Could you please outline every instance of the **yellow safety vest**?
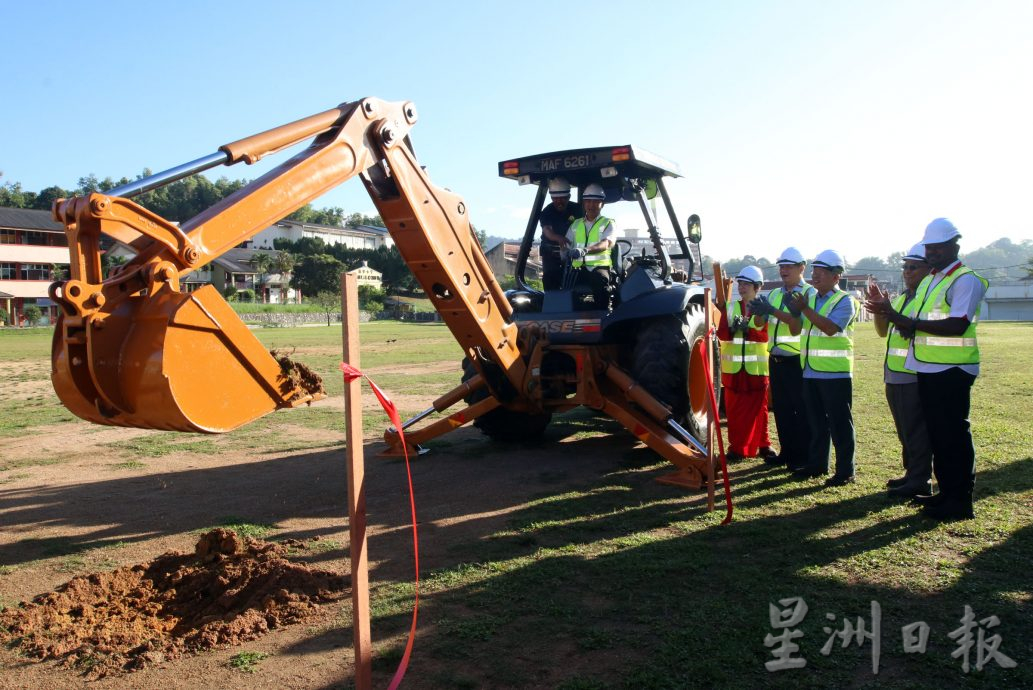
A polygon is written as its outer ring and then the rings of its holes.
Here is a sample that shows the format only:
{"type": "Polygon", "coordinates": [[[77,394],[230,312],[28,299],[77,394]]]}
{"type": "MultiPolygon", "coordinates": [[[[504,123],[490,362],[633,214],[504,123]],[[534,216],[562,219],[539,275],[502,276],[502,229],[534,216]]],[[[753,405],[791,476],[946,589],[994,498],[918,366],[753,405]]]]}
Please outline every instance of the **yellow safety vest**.
{"type": "MultiPolygon", "coordinates": [[[[835,373],[851,373],[853,368],[853,345],[852,336],[854,325],[853,317],[844,329],[831,336],[826,334],[810,322],[807,318],[803,317],[804,321],[801,336],[801,365],[804,369],[809,363],[813,371],[835,373]]],[[[834,292],[818,311],[819,315],[827,317],[834,306],[843,299],[854,300],[845,292],[837,288],[834,292]]],[[[813,311],[817,298],[817,290],[808,296],[808,305],[813,311]]]]}
{"type": "MultiPolygon", "coordinates": [[[[890,371],[913,374],[916,372],[905,367],[909,345],[909,341],[902,336],[895,325],[890,324],[886,342],[886,353],[885,364],[890,371]]],[[[917,305],[917,301],[913,299],[903,305],[907,297],[907,293],[900,293],[891,303],[892,308],[908,318],[913,318],[917,305]]]]}
{"type": "MultiPolygon", "coordinates": [[[[937,364],[978,364],[980,360],[976,331],[979,316],[976,312],[964,333],[959,336],[949,336],[935,335],[917,330],[914,339],[915,358],[923,362],[937,364]]],[[[960,277],[967,274],[972,274],[982,283],[985,289],[988,285],[987,280],[964,265],[959,265],[953,272],[941,279],[931,291],[929,289],[934,276],[930,275],[925,277],[916,290],[915,302],[921,306],[917,311],[917,320],[944,320],[950,317],[950,306],[946,301],[946,291],[960,277]]]]}
{"type": "MultiPolygon", "coordinates": [[[[791,335],[789,326],[773,316],[768,316],[768,337],[767,350],[771,350],[777,345],[782,349],[796,354],[800,353],[800,335],[791,335]]],[[[777,309],[783,310],[783,302],[785,301],[786,291],[784,286],[773,290],[768,294],[768,302],[777,309]]],[[[802,294],[809,295],[816,291],[812,286],[806,285],[801,290],[802,294]]]]}
{"type": "MultiPolygon", "coordinates": [[[[590,245],[599,242],[599,236],[600,230],[613,221],[600,215],[592,225],[591,229],[587,229],[584,218],[577,218],[572,225],[574,232],[574,245],[586,248],[590,245]]],[[[573,261],[574,267],[586,267],[591,268],[611,266],[610,253],[607,249],[588,252],[584,258],[573,261]]]]}
{"type": "MultiPolygon", "coordinates": [[[[722,340],[720,344],[721,358],[721,372],[729,374],[735,374],[742,370],[744,366],[747,374],[758,376],[768,376],[768,353],[764,342],[750,341],[746,339],[745,334],[736,331],[729,342],[722,340]]],[[[730,327],[734,319],[742,315],[740,301],[734,301],[727,304],[726,310],[727,322],[730,327]]],[[[764,326],[756,327],[752,326],[752,317],[750,329],[762,330],[764,326]]]]}

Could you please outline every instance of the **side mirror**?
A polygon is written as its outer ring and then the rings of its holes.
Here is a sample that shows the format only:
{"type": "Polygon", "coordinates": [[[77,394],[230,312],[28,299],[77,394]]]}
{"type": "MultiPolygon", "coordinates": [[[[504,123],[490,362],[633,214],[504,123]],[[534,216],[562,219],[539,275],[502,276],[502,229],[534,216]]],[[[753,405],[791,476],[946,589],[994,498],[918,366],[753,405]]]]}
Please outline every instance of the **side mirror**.
{"type": "Polygon", "coordinates": [[[700,218],[696,213],[689,216],[687,223],[687,236],[690,242],[697,244],[701,241],[702,234],[700,218]]]}

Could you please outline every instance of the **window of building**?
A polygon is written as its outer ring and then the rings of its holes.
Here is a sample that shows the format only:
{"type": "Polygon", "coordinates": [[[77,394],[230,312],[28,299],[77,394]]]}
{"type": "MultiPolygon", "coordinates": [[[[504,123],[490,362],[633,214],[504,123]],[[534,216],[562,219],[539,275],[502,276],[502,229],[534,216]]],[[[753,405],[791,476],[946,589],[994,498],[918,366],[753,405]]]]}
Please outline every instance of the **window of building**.
{"type": "Polygon", "coordinates": [[[48,245],[47,234],[39,231],[22,231],[21,236],[21,243],[31,245],[40,245],[44,246],[48,245]]]}
{"type": "Polygon", "coordinates": [[[17,234],[16,230],[8,228],[0,228],[0,244],[17,244],[17,234]]]}
{"type": "Polygon", "coordinates": [[[0,280],[14,280],[17,276],[16,264],[12,263],[0,263],[0,280]]]}
{"type": "Polygon", "coordinates": [[[51,280],[51,265],[47,264],[21,264],[21,280],[51,280]]]}

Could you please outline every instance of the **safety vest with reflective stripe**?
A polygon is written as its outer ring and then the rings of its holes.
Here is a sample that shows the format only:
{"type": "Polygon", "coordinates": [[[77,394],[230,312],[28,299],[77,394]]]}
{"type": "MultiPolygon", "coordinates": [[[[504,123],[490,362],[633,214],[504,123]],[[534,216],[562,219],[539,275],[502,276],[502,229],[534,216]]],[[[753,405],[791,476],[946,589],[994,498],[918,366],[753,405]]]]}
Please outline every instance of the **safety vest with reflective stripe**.
{"type": "MultiPolygon", "coordinates": [[[[852,373],[853,365],[853,347],[852,336],[854,325],[853,317],[844,329],[831,336],[826,334],[810,322],[804,316],[801,337],[801,366],[805,369],[808,363],[813,371],[835,373],[852,373]]],[[[820,316],[827,316],[835,305],[843,299],[854,300],[847,293],[837,288],[835,292],[817,311],[820,316]]],[[[808,307],[815,309],[817,290],[808,296],[808,307]]]]}
{"type": "MultiPolygon", "coordinates": [[[[768,339],[767,350],[772,350],[776,345],[787,351],[798,354],[800,350],[800,335],[793,336],[790,332],[789,326],[773,316],[768,316],[768,339]]],[[[777,309],[782,311],[786,293],[784,286],[771,291],[768,296],[768,302],[777,309]]],[[[809,296],[812,292],[816,292],[814,286],[804,286],[800,291],[809,296]]]]}
{"type": "MultiPolygon", "coordinates": [[[[744,366],[747,374],[757,376],[768,376],[768,353],[764,342],[749,341],[742,332],[734,332],[730,341],[721,340],[721,372],[729,374],[735,374],[742,370],[744,366]]],[[[736,317],[742,316],[741,305],[739,301],[727,303],[726,311],[727,323],[729,328],[736,317]]],[[[756,330],[762,330],[763,326],[756,328],[752,327],[752,317],[750,328],[756,330]]]]}
{"type": "MultiPolygon", "coordinates": [[[[890,324],[889,331],[887,335],[885,363],[888,369],[895,372],[912,374],[916,372],[905,367],[909,345],[909,341],[902,336],[894,324],[890,324]]],[[[917,306],[917,301],[913,299],[904,304],[907,297],[907,293],[901,293],[890,303],[893,309],[908,318],[912,318],[917,306]]]]}
{"type": "MultiPolygon", "coordinates": [[[[585,218],[577,218],[571,226],[574,231],[574,243],[575,247],[587,248],[587,246],[599,242],[599,232],[613,221],[600,215],[590,229],[586,229],[585,218]]],[[[573,265],[577,267],[611,267],[610,250],[603,249],[589,252],[583,259],[574,260],[573,265]]]]}
{"type": "MultiPolygon", "coordinates": [[[[976,332],[978,317],[977,310],[965,331],[959,336],[946,336],[917,331],[914,338],[915,358],[923,362],[937,364],[978,364],[980,360],[976,332]]],[[[987,280],[964,265],[959,265],[954,271],[944,277],[929,291],[933,276],[926,276],[916,290],[915,302],[920,305],[916,318],[920,320],[944,320],[950,317],[950,306],[946,301],[946,291],[960,277],[967,274],[975,276],[983,285],[984,289],[989,285],[987,280]]]]}

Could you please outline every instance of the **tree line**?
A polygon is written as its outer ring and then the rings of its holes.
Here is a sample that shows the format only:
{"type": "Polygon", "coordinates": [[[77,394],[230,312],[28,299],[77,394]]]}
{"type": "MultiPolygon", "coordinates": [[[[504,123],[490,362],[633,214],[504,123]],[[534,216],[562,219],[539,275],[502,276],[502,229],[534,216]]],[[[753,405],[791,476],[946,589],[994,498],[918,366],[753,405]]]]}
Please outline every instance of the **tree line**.
{"type": "MultiPolygon", "coordinates": [[[[255,267],[261,274],[272,272],[290,275],[290,285],[306,295],[314,296],[323,291],[336,292],[341,272],[352,268],[363,260],[382,274],[385,291],[413,293],[419,287],[397,249],[356,250],[339,245],[327,245],[319,238],[305,238],[296,242],[276,240],[273,246],[279,251],[274,256],[256,254],[255,267]]],[[[171,221],[184,222],[247,185],[250,181],[246,179],[229,180],[225,176],[213,181],[202,175],[194,175],[134,197],[134,202],[171,221]]],[[[124,177],[117,180],[110,177],[99,179],[93,174],[80,178],[74,190],[52,185],[37,192],[25,190],[19,182],[0,183],[0,207],[49,210],[56,199],[87,195],[94,192],[104,193],[133,181],[124,177]]],[[[295,221],[337,227],[362,225],[385,227],[380,215],[348,214],[341,207],[315,208],[309,204],[286,217],[295,221]]],[[[136,179],[141,179],[150,175],[152,171],[145,169],[136,179]]]]}
{"type": "MultiPolygon", "coordinates": [[[[184,222],[250,183],[247,179],[230,179],[224,176],[213,181],[202,175],[194,175],[136,196],[133,201],[171,221],[184,222]]],[[[104,193],[134,181],[126,177],[115,179],[108,177],[101,179],[91,174],[80,178],[75,188],[67,189],[54,185],[35,192],[24,189],[20,182],[7,182],[0,184],[0,207],[49,210],[56,199],[99,192],[104,193]]],[[[300,222],[334,226],[353,225],[370,225],[384,227],[380,216],[369,216],[359,213],[348,214],[340,207],[316,208],[308,204],[289,215],[287,219],[300,222]]],[[[142,179],[153,174],[145,168],[136,179],[142,179]]]]}

